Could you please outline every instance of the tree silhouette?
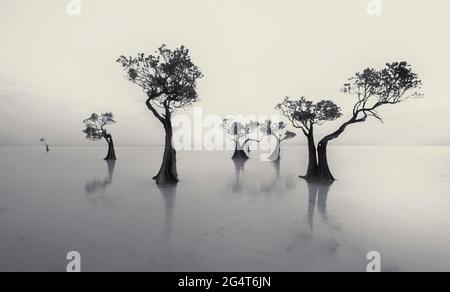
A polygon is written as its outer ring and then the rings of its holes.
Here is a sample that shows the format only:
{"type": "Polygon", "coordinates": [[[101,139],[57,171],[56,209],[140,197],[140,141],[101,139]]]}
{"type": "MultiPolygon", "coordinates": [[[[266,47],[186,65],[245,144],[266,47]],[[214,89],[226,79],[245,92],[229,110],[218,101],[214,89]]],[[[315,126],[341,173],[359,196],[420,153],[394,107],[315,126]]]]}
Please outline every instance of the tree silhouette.
{"type": "Polygon", "coordinates": [[[273,122],[272,120],[268,120],[262,125],[261,129],[264,134],[268,136],[271,136],[275,138],[277,143],[275,150],[269,158],[272,161],[279,161],[281,158],[281,144],[285,141],[296,137],[296,133],[287,130],[287,125],[283,122],[273,122]]]}
{"type": "Polygon", "coordinates": [[[318,165],[317,154],[314,135],[315,125],[321,125],[327,121],[332,121],[341,117],[341,110],[332,100],[323,100],[317,103],[315,103],[302,97],[300,99],[296,100],[286,97],[283,102],[277,105],[276,107],[292,124],[296,128],[301,129],[303,134],[306,136],[308,143],[308,148],[309,158],[307,174],[303,177],[306,179],[314,179],[318,177],[318,165]]]}
{"type": "Polygon", "coordinates": [[[232,157],[233,160],[248,160],[249,158],[247,151],[249,142],[260,142],[259,140],[250,138],[251,134],[261,126],[258,122],[251,121],[247,123],[242,122],[234,121],[230,119],[223,119],[223,127],[227,135],[234,141],[235,145],[235,149],[234,153],[232,157]]]}
{"type": "Polygon", "coordinates": [[[343,87],[342,92],[356,96],[356,101],[354,105],[351,118],[344,123],[334,132],[324,137],[318,144],[318,179],[326,183],[332,183],[335,179],[330,170],[327,158],[327,147],[329,142],[337,138],[346,130],[349,125],[365,122],[368,117],[373,117],[382,122],[383,121],[378,112],[379,108],[386,105],[392,105],[401,103],[409,98],[423,96],[418,92],[414,90],[421,88],[422,83],[417,74],[413,72],[411,66],[406,62],[394,62],[386,64],[385,68],[378,70],[368,68],[361,72],[355,74],[343,87]]]}
{"type": "Polygon", "coordinates": [[[46,151],[47,152],[49,152],[50,151],[49,146],[45,138],[41,138],[40,141],[41,142],[44,144],[46,151]]]}
{"type": "Polygon", "coordinates": [[[113,139],[111,134],[107,132],[106,127],[115,123],[116,123],[114,119],[113,114],[110,112],[102,114],[92,113],[90,117],[83,121],[86,127],[82,132],[86,134],[86,138],[93,141],[98,141],[104,138],[108,145],[108,153],[104,160],[117,160],[116,156],[115,151],[113,139]]]}
{"type": "Polygon", "coordinates": [[[126,72],[128,80],[142,88],[146,95],[146,106],[162,124],[166,132],[163,160],[159,173],[153,178],[157,184],[165,185],[178,183],[178,175],[176,161],[176,152],[173,146],[173,139],[172,116],[175,110],[187,107],[198,101],[197,86],[197,80],[203,77],[203,75],[197,66],[194,65],[189,54],[189,50],[182,46],[173,50],[169,49],[164,45],[158,49],[155,55],[150,55],[140,54],[136,57],[128,57],[122,56],[117,60],[122,66],[126,72]]]}

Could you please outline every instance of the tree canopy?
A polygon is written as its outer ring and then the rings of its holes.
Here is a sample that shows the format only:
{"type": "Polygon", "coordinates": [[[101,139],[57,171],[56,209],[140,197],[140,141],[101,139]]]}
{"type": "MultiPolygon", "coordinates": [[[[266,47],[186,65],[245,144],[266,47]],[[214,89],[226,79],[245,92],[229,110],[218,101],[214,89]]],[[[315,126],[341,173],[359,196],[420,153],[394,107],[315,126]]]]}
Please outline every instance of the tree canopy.
{"type": "Polygon", "coordinates": [[[194,65],[189,54],[189,50],[183,46],[172,50],[163,45],[156,51],[154,55],[146,55],[142,53],[135,57],[128,57],[122,56],[116,61],[121,64],[125,71],[129,80],[143,89],[147,96],[146,105],[163,124],[168,115],[177,109],[186,107],[198,101],[197,86],[197,80],[203,77],[202,73],[196,65],[194,65]],[[163,114],[157,111],[158,107],[164,109],[163,114]]]}
{"type": "Polygon", "coordinates": [[[357,73],[343,85],[342,92],[356,96],[356,99],[350,119],[345,122],[335,131],[321,139],[317,147],[318,155],[318,165],[319,169],[318,174],[320,180],[329,183],[335,180],[329,168],[327,157],[327,146],[330,141],[339,137],[350,125],[365,122],[368,117],[374,117],[383,122],[377,110],[384,105],[391,105],[398,104],[413,97],[419,97],[423,95],[416,90],[421,88],[422,83],[417,74],[413,72],[411,66],[406,62],[395,62],[391,63],[387,63],[383,69],[379,70],[369,68],[357,73]]]}
{"type": "Polygon", "coordinates": [[[277,105],[276,108],[291,122],[294,127],[302,130],[305,135],[310,135],[312,131],[313,125],[321,125],[323,122],[336,120],[342,116],[341,110],[332,100],[323,100],[316,103],[312,101],[308,100],[304,97],[294,100],[289,97],[286,97],[283,102],[277,105]]]}
{"type": "Polygon", "coordinates": [[[86,138],[95,141],[100,140],[105,137],[106,131],[106,127],[117,122],[114,119],[113,113],[109,112],[101,114],[92,113],[90,117],[84,121],[86,128],[82,132],[86,134],[86,138]]]}
{"type": "Polygon", "coordinates": [[[411,66],[406,62],[394,62],[386,64],[385,68],[378,70],[372,68],[368,68],[361,72],[357,73],[352,77],[348,81],[343,87],[341,91],[345,93],[353,95],[357,97],[353,110],[353,116],[352,118],[354,122],[361,122],[366,120],[369,115],[383,121],[376,110],[380,107],[389,104],[398,104],[410,98],[423,96],[417,91],[413,89],[420,89],[422,85],[422,81],[418,79],[418,75],[412,71],[411,66]]]}
{"type": "Polygon", "coordinates": [[[260,125],[258,122],[251,121],[249,122],[242,122],[236,121],[229,119],[224,119],[222,125],[225,130],[225,131],[234,141],[238,141],[242,138],[244,138],[248,137],[256,130],[257,130],[260,125]]]}
{"type": "Polygon", "coordinates": [[[276,137],[280,142],[282,142],[286,140],[292,139],[296,137],[296,133],[287,130],[287,125],[283,122],[274,122],[271,120],[267,120],[266,122],[262,124],[261,129],[262,132],[267,135],[276,137]]]}

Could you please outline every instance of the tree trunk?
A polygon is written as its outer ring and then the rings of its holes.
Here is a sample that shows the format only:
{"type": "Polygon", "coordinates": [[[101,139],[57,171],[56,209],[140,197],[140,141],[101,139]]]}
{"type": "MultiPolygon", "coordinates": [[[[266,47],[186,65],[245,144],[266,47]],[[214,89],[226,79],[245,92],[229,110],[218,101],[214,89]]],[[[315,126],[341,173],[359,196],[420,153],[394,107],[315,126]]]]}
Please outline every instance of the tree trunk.
{"type": "Polygon", "coordinates": [[[311,135],[308,139],[308,166],[307,173],[305,177],[305,178],[309,179],[313,179],[317,178],[318,172],[318,168],[317,155],[314,137],[311,135]]]}
{"type": "Polygon", "coordinates": [[[115,160],[117,159],[116,157],[114,145],[113,139],[111,135],[109,135],[106,137],[105,138],[108,144],[108,151],[107,156],[103,159],[109,161],[111,160],[115,160]]]}
{"type": "Polygon", "coordinates": [[[281,160],[281,142],[279,138],[274,136],[277,140],[277,145],[274,151],[269,157],[268,159],[275,162],[281,160]]]}
{"type": "Polygon", "coordinates": [[[239,141],[235,141],[235,149],[234,153],[232,157],[233,160],[249,160],[249,157],[244,149],[246,143],[243,144],[245,145],[240,145],[239,141]]]}
{"type": "Polygon", "coordinates": [[[358,118],[357,114],[354,114],[352,118],[343,124],[334,132],[323,138],[319,143],[317,148],[318,160],[318,171],[317,180],[322,183],[329,184],[334,183],[335,179],[330,170],[328,162],[327,153],[327,147],[329,142],[337,138],[345,131],[347,127],[353,124],[365,122],[367,115],[361,118],[358,118]]]}
{"type": "Polygon", "coordinates": [[[165,130],[166,135],[165,140],[165,147],[162,164],[160,169],[157,175],[153,177],[153,178],[158,185],[174,185],[179,182],[177,168],[176,152],[173,146],[173,131],[171,119],[172,114],[171,109],[169,105],[168,100],[164,103],[165,113],[164,115],[159,114],[157,110],[153,107],[151,103],[152,99],[151,97],[146,100],[146,104],[148,108],[154,115],[163,125],[165,130]]]}
{"type": "Polygon", "coordinates": [[[329,184],[335,181],[335,179],[332,174],[329,167],[328,163],[327,154],[327,148],[328,142],[326,141],[321,141],[318,146],[318,179],[322,181],[323,183],[327,183],[329,184]]]}
{"type": "Polygon", "coordinates": [[[306,175],[301,177],[307,180],[308,181],[313,181],[317,180],[318,174],[318,170],[317,151],[314,136],[314,129],[312,123],[310,127],[309,133],[305,134],[307,136],[308,144],[308,167],[306,175]]]}
{"type": "Polygon", "coordinates": [[[163,159],[161,167],[159,173],[153,178],[158,185],[171,185],[179,183],[178,176],[177,167],[176,152],[173,146],[173,131],[170,120],[168,119],[165,125],[166,136],[165,141],[165,147],[163,159]]]}

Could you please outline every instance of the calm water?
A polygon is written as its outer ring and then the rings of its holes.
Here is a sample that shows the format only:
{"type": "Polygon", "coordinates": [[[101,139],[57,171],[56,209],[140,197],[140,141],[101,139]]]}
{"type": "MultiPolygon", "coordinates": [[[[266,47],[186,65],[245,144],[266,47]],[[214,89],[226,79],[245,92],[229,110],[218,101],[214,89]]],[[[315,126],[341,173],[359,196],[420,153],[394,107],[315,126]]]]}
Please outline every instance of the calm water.
{"type": "Polygon", "coordinates": [[[150,178],[158,171],[162,148],[117,148],[118,160],[113,166],[102,161],[106,148],[54,148],[48,155],[40,148],[0,148],[0,271],[65,271],[67,251],[80,251],[83,271],[366,271],[366,254],[373,250],[381,252],[383,271],[450,271],[450,148],[330,148],[333,172],[340,179],[329,188],[309,185],[297,177],[305,171],[305,148],[283,148],[281,163],[260,162],[257,155],[244,165],[235,165],[227,152],[181,152],[178,157],[181,182],[177,188],[159,189],[150,178]]]}

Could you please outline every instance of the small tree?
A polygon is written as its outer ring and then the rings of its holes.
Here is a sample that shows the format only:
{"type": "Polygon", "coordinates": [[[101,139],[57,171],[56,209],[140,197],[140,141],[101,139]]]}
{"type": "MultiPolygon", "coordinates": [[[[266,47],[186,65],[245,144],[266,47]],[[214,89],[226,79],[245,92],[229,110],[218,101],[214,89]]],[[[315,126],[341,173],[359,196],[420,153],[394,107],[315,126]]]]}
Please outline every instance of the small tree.
{"type": "Polygon", "coordinates": [[[323,100],[317,103],[315,103],[302,97],[300,99],[296,100],[286,97],[283,102],[277,105],[276,107],[292,124],[296,128],[301,129],[303,134],[306,136],[308,143],[308,148],[309,158],[307,174],[303,177],[307,179],[313,179],[317,177],[318,171],[318,167],[317,154],[314,135],[315,125],[321,125],[327,121],[332,121],[341,117],[341,110],[332,100],[323,100]]]}
{"type": "Polygon", "coordinates": [[[281,144],[285,141],[296,137],[296,133],[287,130],[287,125],[283,122],[274,122],[271,120],[267,120],[262,126],[261,130],[265,135],[270,136],[275,138],[277,143],[276,147],[269,159],[273,161],[279,161],[281,158],[281,144]]]}
{"type": "Polygon", "coordinates": [[[392,105],[401,103],[412,97],[416,97],[423,96],[417,90],[422,86],[422,82],[418,79],[418,75],[412,71],[411,66],[406,62],[394,62],[386,64],[385,68],[381,70],[377,70],[369,68],[361,72],[355,74],[343,87],[342,92],[355,96],[356,100],[353,109],[351,118],[344,123],[334,132],[324,137],[318,144],[318,155],[319,179],[326,183],[330,183],[335,180],[329,168],[327,157],[327,147],[329,142],[337,138],[346,130],[349,125],[365,122],[368,117],[373,117],[383,122],[378,112],[379,108],[386,105],[392,105]]]}
{"type": "Polygon", "coordinates": [[[122,66],[126,72],[128,80],[142,88],[146,95],[146,106],[162,124],[165,130],[166,135],[165,140],[165,147],[162,165],[157,175],[153,178],[157,184],[165,185],[178,183],[178,176],[176,158],[176,152],[173,146],[173,139],[172,116],[175,110],[187,107],[198,101],[197,86],[197,80],[203,77],[203,75],[197,66],[195,66],[191,60],[188,49],[183,46],[172,50],[163,45],[159,49],[155,55],[148,55],[140,54],[136,57],[128,57],[122,56],[117,60],[122,66]]]}
{"type": "Polygon", "coordinates": [[[49,146],[47,143],[45,138],[42,138],[41,137],[40,142],[44,144],[46,151],[47,152],[49,152],[50,151],[49,146]]]}
{"type": "Polygon", "coordinates": [[[249,136],[261,125],[257,122],[253,122],[253,121],[246,123],[235,121],[228,119],[223,119],[223,127],[226,133],[231,139],[235,144],[235,149],[234,153],[232,157],[233,160],[248,160],[249,157],[246,151],[248,150],[248,146],[250,142],[261,142],[257,139],[253,139],[249,136]]]}
{"type": "Polygon", "coordinates": [[[111,112],[102,114],[92,113],[90,117],[83,121],[86,127],[82,132],[86,134],[86,138],[94,141],[98,141],[104,138],[108,145],[108,153],[104,160],[117,160],[116,156],[115,151],[113,139],[111,134],[107,132],[107,127],[112,124],[116,123],[114,119],[113,114],[111,112]]]}

